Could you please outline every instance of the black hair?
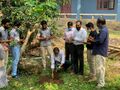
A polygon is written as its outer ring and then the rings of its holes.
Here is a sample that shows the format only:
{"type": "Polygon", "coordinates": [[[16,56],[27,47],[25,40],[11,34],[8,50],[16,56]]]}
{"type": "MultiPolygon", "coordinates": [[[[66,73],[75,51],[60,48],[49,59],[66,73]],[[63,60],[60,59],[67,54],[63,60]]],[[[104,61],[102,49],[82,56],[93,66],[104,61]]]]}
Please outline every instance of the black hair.
{"type": "Polygon", "coordinates": [[[79,22],[82,26],[82,22],[83,21],[79,20],[75,22],[78,23],[79,22]]]}
{"type": "Polygon", "coordinates": [[[106,25],[106,21],[105,18],[101,17],[97,19],[97,23],[99,24],[106,25]]]}
{"type": "Polygon", "coordinates": [[[46,24],[47,26],[47,21],[43,20],[42,22],[41,20],[41,25],[42,25],[46,24]]]}
{"type": "Polygon", "coordinates": [[[94,28],[94,24],[92,22],[88,22],[86,25],[86,27],[91,28],[91,27],[94,28]]]}
{"type": "Polygon", "coordinates": [[[73,22],[70,21],[66,24],[69,26],[73,26],[73,22]]]}
{"type": "Polygon", "coordinates": [[[5,18],[6,19],[2,19],[1,24],[4,25],[5,25],[5,24],[10,22],[10,20],[5,18]]]}
{"type": "Polygon", "coordinates": [[[54,53],[56,50],[59,51],[59,48],[57,47],[56,46],[53,50],[54,53]]]}
{"type": "Polygon", "coordinates": [[[15,20],[14,22],[14,26],[18,26],[17,27],[21,26],[21,21],[19,20],[15,20]]]}

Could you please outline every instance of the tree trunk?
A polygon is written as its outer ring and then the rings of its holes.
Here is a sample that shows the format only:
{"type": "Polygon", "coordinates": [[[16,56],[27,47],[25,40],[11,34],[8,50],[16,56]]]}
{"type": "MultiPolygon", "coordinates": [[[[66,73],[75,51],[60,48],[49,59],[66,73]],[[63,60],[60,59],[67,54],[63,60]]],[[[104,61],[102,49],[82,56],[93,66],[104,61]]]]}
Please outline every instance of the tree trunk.
{"type": "Polygon", "coordinates": [[[34,31],[40,26],[37,24],[36,23],[31,31],[29,30],[28,30],[26,38],[21,48],[21,55],[25,52],[27,43],[28,43],[30,36],[31,38],[32,33],[36,32],[34,31]]]}

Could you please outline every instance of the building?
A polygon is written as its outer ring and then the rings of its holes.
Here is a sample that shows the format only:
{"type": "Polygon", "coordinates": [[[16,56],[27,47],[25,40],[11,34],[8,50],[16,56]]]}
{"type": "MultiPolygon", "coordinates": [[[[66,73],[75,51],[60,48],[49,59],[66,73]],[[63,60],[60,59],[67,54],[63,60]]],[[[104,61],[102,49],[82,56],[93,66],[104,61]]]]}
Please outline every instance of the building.
{"type": "Polygon", "coordinates": [[[68,4],[61,6],[61,15],[66,15],[72,18],[76,18],[76,16],[77,10],[79,10],[80,14],[81,17],[82,15],[82,18],[96,18],[100,16],[103,16],[107,19],[115,20],[120,21],[120,0],[75,0],[70,0],[70,2],[68,4]],[[81,9],[77,9],[78,6],[79,5],[80,8],[81,9]],[[79,1],[79,4],[78,3],[78,1],[79,1]]]}

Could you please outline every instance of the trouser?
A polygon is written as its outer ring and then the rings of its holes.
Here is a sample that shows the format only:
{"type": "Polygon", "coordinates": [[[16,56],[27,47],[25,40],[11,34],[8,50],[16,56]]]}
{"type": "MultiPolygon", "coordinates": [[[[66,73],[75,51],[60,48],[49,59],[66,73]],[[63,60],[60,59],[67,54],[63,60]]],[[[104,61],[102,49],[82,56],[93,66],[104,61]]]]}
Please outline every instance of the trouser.
{"type": "Polygon", "coordinates": [[[74,63],[73,61],[74,67],[74,73],[77,74],[83,75],[84,73],[84,53],[83,55],[84,49],[84,45],[74,45],[74,63]]]}
{"type": "Polygon", "coordinates": [[[46,49],[50,57],[52,55],[53,51],[51,46],[47,46],[45,47],[41,47],[42,59],[43,67],[46,68],[46,49]]]}
{"type": "Polygon", "coordinates": [[[17,71],[18,65],[20,58],[20,47],[21,46],[17,45],[15,46],[14,46],[10,49],[12,49],[12,60],[13,58],[12,67],[12,76],[13,76],[17,75],[17,71]]]}
{"type": "Polygon", "coordinates": [[[90,75],[93,76],[97,75],[96,74],[95,69],[95,61],[92,54],[92,50],[91,49],[87,49],[87,60],[89,67],[90,71],[90,75]]]}
{"type": "Polygon", "coordinates": [[[105,84],[105,62],[106,60],[104,59],[106,58],[100,55],[95,55],[94,58],[95,58],[96,72],[97,82],[99,86],[104,86],[105,84]]]}
{"type": "Polygon", "coordinates": [[[65,60],[67,60],[71,62],[72,68],[73,70],[73,59],[74,61],[73,53],[74,55],[73,48],[73,43],[65,43],[65,57],[66,55],[65,60]],[[70,60],[70,59],[71,59],[72,60],[70,60]]]}
{"type": "Polygon", "coordinates": [[[6,70],[7,71],[8,59],[8,53],[9,55],[8,51],[9,50],[5,51],[5,63],[4,61],[6,70]]]}
{"type": "MultiPolygon", "coordinates": [[[[64,64],[63,63],[62,68],[65,72],[71,65],[71,62],[66,60],[64,64]]],[[[55,61],[55,69],[57,69],[61,63],[57,61],[55,61]]]]}
{"type": "Polygon", "coordinates": [[[0,60],[0,88],[2,88],[8,85],[8,82],[6,73],[5,64],[4,60],[0,60]]]}

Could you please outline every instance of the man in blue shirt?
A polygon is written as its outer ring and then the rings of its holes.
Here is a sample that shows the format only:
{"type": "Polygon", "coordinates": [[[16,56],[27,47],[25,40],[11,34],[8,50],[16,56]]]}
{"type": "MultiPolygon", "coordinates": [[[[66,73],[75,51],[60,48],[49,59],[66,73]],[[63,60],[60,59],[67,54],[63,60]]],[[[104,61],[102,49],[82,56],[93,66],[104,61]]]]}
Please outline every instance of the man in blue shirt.
{"type": "Polygon", "coordinates": [[[98,82],[97,87],[98,88],[104,87],[105,83],[105,60],[106,62],[105,57],[107,57],[108,47],[108,39],[109,35],[108,30],[106,26],[106,20],[103,18],[98,18],[97,22],[97,26],[99,30],[99,33],[96,38],[97,39],[93,39],[91,36],[91,41],[93,41],[94,42],[93,53],[95,59],[96,67],[97,84],[98,82]]]}

